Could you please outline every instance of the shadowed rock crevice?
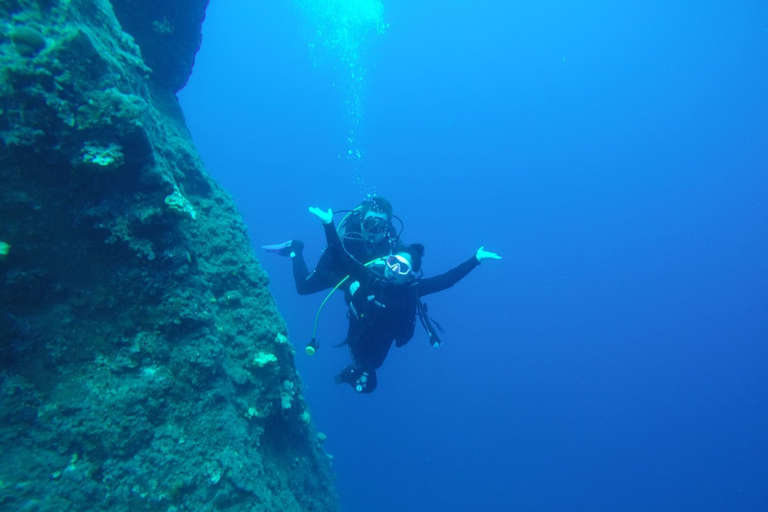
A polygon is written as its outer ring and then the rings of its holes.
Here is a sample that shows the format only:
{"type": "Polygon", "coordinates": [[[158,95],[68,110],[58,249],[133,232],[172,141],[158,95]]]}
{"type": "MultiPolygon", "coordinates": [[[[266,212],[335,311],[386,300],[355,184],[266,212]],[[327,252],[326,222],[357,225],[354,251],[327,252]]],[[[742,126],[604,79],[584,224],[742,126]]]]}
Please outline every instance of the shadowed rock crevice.
{"type": "Polygon", "coordinates": [[[177,92],[185,85],[192,71],[195,55],[201,45],[201,36],[200,27],[204,19],[208,0],[189,0],[182,2],[147,0],[112,0],[114,11],[124,30],[132,36],[141,49],[145,62],[153,71],[152,80],[164,89],[177,92]]]}

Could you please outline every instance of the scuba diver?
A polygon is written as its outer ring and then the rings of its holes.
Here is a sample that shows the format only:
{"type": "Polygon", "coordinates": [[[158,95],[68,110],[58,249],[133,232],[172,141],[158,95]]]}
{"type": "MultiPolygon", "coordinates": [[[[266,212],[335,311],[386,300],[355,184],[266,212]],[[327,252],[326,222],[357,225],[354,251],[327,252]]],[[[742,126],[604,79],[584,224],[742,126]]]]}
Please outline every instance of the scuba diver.
{"type": "MultiPolygon", "coordinates": [[[[434,333],[420,297],[450,288],[486,259],[502,259],[499,255],[486,251],[481,246],[470,259],[444,274],[428,278],[420,277],[424,246],[418,243],[397,248],[384,257],[363,263],[348,254],[333,224],[333,212],[310,207],[309,211],[322,221],[328,245],[328,250],[336,260],[336,264],[348,276],[343,279],[353,281],[345,290],[349,322],[347,337],[343,343],[348,345],[353,362],[335,377],[336,383],[349,383],[357,393],[371,393],[377,386],[376,371],[383,363],[394,340],[396,347],[404,346],[413,337],[418,314],[430,336],[430,342],[436,347],[440,345],[439,338],[434,333]]],[[[311,355],[316,347],[314,336],[306,351],[311,355]]]]}
{"type": "MultiPolygon", "coordinates": [[[[393,209],[389,201],[381,197],[373,197],[347,213],[340,223],[338,234],[343,251],[350,257],[361,264],[386,255],[403,248],[400,236],[403,227],[401,219],[393,214],[393,209]],[[402,225],[398,232],[392,224],[393,217],[402,225]]],[[[297,291],[301,295],[307,295],[333,287],[348,274],[340,266],[339,260],[331,255],[330,251],[324,250],[314,270],[310,273],[303,256],[304,243],[299,240],[291,240],[281,244],[262,246],[267,251],[291,258],[294,279],[297,291]]]]}

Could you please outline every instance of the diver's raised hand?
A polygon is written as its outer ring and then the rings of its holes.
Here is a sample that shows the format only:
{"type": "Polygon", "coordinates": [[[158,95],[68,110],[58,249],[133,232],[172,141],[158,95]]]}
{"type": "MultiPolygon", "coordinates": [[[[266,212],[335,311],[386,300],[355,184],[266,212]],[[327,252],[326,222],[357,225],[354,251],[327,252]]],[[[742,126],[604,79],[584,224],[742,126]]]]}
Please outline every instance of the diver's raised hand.
{"type": "Polygon", "coordinates": [[[495,253],[484,250],[484,246],[481,246],[477,251],[475,256],[479,263],[486,259],[501,259],[501,256],[495,253]]]}
{"type": "Polygon", "coordinates": [[[309,212],[316,216],[325,224],[329,224],[333,222],[333,213],[331,209],[328,209],[327,212],[320,209],[316,207],[309,207],[309,212]]]}

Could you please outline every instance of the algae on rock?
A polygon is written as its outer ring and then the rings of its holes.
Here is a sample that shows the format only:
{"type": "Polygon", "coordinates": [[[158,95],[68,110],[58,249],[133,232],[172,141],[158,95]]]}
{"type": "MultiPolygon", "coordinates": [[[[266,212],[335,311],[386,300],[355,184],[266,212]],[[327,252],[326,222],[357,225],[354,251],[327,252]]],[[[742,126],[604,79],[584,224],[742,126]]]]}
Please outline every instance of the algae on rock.
{"type": "Polygon", "coordinates": [[[267,289],[267,278],[254,257],[244,225],[229,195],[208,177],[192,143],[175,96],[190,74],[207,0],[46,0],[0,0],[0,181],[0,241],[0,433],[0,508],[39,510],[226,510],[335,511],[337,506],[328,457],[321,448],[302,394],[286,329],[267,289]]]}

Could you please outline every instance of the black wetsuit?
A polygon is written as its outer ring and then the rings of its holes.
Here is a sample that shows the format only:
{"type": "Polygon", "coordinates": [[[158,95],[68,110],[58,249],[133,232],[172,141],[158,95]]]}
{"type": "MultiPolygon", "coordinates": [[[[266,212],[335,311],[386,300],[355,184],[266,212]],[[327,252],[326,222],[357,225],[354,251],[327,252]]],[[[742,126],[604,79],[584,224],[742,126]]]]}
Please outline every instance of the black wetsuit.
{"type": "Polygon", "coordinates": [[[360,392],[372,392],[376,384],[375,370],[382,365],[393,342],[399,347],[404,345],[413,337],[416,323],[417,309],[420,297],[450,288],[467,275],[480,263],[475,256],[446,273],[434,277],[416,279],[406,284],[394,284],[384,277],[381,264],[366,267],[349,256],[344,250],[332,224],[324,224],[329,250],[346,274],[351,275],[349,281],[358,281],[361,285],[351,297],[347,289],[347,301],[350,305],[348,334],[345,342],[349,347],[354,364],[342,371],[337,380],[350,383],[360,392]],[[356,386],[358,379],[364,372],[368,379],[360,389],[356,386]]]}
{"type": "MultiPolygon", "coordinates": [[[[322,254],[314,271],[311,274],[301,252],[297,252],[292,259],[293,274],[297,291],[301,295],[307,295],[331,288],[339,283],[348,273],[334,256],[326,249],[322,254]]],[[[358,213],[353,215],[342,225],[344,229],[342,252],[347,252],[355,260],[364,264],[373,260],[401,250],[403,246],[394,227],[389,223],[387,232],[383,239],[376,243],[366,240],[362,234],[358,213]]]]}

